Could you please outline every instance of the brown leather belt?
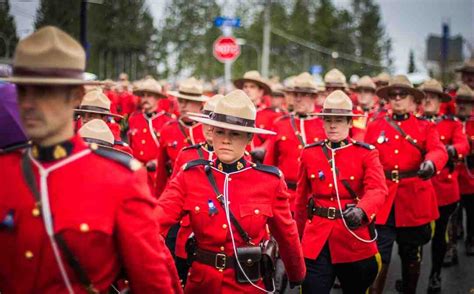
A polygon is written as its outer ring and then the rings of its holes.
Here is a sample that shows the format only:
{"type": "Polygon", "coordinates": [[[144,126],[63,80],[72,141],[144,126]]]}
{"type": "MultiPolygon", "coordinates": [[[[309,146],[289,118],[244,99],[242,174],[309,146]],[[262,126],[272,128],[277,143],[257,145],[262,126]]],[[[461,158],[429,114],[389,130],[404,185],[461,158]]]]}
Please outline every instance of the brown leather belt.
{"type": "Polygon", "coordinates": [[[330,207],[328,208],[315,206],[312,210],[313,214],[314,215],[315,215],[329,219],[337,219],[342,217],[341,214],[340,210],[334,207],[330,207]]]}
{"type": "Polygon", "coordinates": [[[222,253],[217,253],[200,249],[198,248],[196,251],[196,257],[195,261],[200,262],[200,263],[212,266],[221,271],[228,268],[233,268],[235,263],[235,258],[232,256],[227,256],[226,254],[222,253]]]}
{"type": "Polygon", "coordinates": [[[386,179],[389,179],[393,181],[398,181],[402,179],[417,177],[418,175],[418,171],[413,171],[401,172],[397,170],[390,170],[388,171],[384,171],[386,179]]]}

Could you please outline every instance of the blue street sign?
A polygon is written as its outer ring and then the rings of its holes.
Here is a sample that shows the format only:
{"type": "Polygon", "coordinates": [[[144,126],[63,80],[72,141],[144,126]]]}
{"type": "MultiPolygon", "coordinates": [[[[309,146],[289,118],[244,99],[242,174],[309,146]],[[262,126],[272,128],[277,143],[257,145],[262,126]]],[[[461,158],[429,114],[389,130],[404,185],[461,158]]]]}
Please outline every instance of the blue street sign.
{"type": "Polygon", "coordinates": [[[214,19],[214,25],[217,27],[222,27],[220,26],[229,27],[240,27],[241,25],[241,19],[239,18],[232,18],[219,16],[214,19]]]}
{"type": "Polygon", "coordinates": [[[310,68],[309,72],[313,75],[320,74],[322,73],[323,69],[321,65],[312,65],[310,68]]]}

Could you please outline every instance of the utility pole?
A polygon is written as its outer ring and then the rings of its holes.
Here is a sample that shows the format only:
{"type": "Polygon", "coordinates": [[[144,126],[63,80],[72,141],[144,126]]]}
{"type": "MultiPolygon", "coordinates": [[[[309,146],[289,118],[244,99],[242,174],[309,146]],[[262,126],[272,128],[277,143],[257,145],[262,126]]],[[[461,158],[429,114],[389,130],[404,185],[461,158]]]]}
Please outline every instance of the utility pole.
{"type": "Polygon", "coordinates": [[[262,73],[263,77],[268,78],[269,68],[270,47],[271,19],[271,0],[265,0],[264,17],[263,39],[262,62],[261,69],[262,67],[262,73]]]}

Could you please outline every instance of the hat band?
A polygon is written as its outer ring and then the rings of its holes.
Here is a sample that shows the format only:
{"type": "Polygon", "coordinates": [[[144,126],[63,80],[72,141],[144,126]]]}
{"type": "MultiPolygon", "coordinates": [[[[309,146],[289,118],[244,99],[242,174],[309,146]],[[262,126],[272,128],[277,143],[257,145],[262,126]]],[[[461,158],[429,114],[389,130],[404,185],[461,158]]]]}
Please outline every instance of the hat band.
{"type": "Polygon", "coordinates": [[[83,137],[83,140],[87,142],[88,143],[95,143],[99,145],[110,147],[114,147],[112,146],[114,145],[104,140],[93,138],[83,137]]]}
{"type": "Polygon", "coordinates": [[[210,116],[211,119],[215,121],[237,125],[247,127],[255,127],[255,120],[246,119],[238,117],[222,114],[217,113],[213,112],[210,116]]]}
{"type": "Polygon", "coordinates": [[[190,96],[199,97],[203,95],[201,94],[191,93],[189,92],[179,91],[179,94],[190,96]]]}
{"type": "Polygon", "coordinates": [[[206,115],[211,116],[209,115],[213,112],[212,111],[208,110],[203,110],[202,113],[206,115]]]}
{"type": "Polygon", "coordinates": [[[352,114],[352,110],[344,109],[323,109],[322,113],[326,113],[339,114],[352,114]]]}
{"type": "Polygon", "coordinates": [[[304,92],[308,92],[310,93],[318,90],[316,88],[308,87],[300,87],[296,86],[291,89],[294,91],[304,92]]]}
{"type": "Polygon", "coordinates": [[[73,69],[51,68],[40,68],[18,67],[14,67],[13,71],[13,75],[18,76],[31,76],[50,77],[65,78],[82,79],[84,78],[83,74],[83,70],[73,69]]]}
{"type": "Polygon", "coordinates": [[[84,105],[79,107],[80,110],[85,110],[101,112],[109,113],[111,111],[107,108],[96,106],[84,105]]]}

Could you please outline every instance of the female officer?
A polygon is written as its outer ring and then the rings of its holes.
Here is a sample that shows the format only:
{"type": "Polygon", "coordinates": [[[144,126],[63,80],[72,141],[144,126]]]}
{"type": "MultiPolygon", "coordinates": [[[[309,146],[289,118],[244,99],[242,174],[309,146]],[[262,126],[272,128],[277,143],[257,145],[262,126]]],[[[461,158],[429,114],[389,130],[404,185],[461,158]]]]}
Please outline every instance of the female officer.
{"type": "Polygon", "coordinates": [[[236,90],[221,98],[209,118],[196,117],[192,119],[213,126],[212,139],[215,153],[217,157],[211,164],[206,160],[196,160],[188,162],[172,180],[161,196],[156,212],[163,233],[185,215],[189,215],[197,246],[195,256],[185,288],[186,293],[258,293],[265,291],[259,266],[261,258],[260,244],[268,236],[267,225],[278,244],[291,284],[300,284],[304,278],[305,267],[296,225],[290,214],[287,189],[283,178],[277,168],[248,162],[244,158],[245,147],[252,141],[253,134],[274,134],[269,131],[255,127],[256,109],[247,95],[241,90],[236,90]]]}
{"type": "Polygon", "coordinates": [[[378,272],[378,255],[375,232],[371,230],[376,213],[385,201],[388,192],[384,179],[383,169],[379,161],[378,153],[373,146],[353,140],[348,136],[352,123],[352,117],[359,116],[353,113],[351,100],[344,92],[337,90],[329,95],[324,102],[323,109],[318,115],[323,117],[324,129],[327,139],[307,146],[301,154],[297,191],[295,216],[302,239],[302,245],[306,263],[307,273],[303,286],[303,293],[329,293],[336,277],[338,277],[344,293],[364,293],[375,279],[378,272]]]}

